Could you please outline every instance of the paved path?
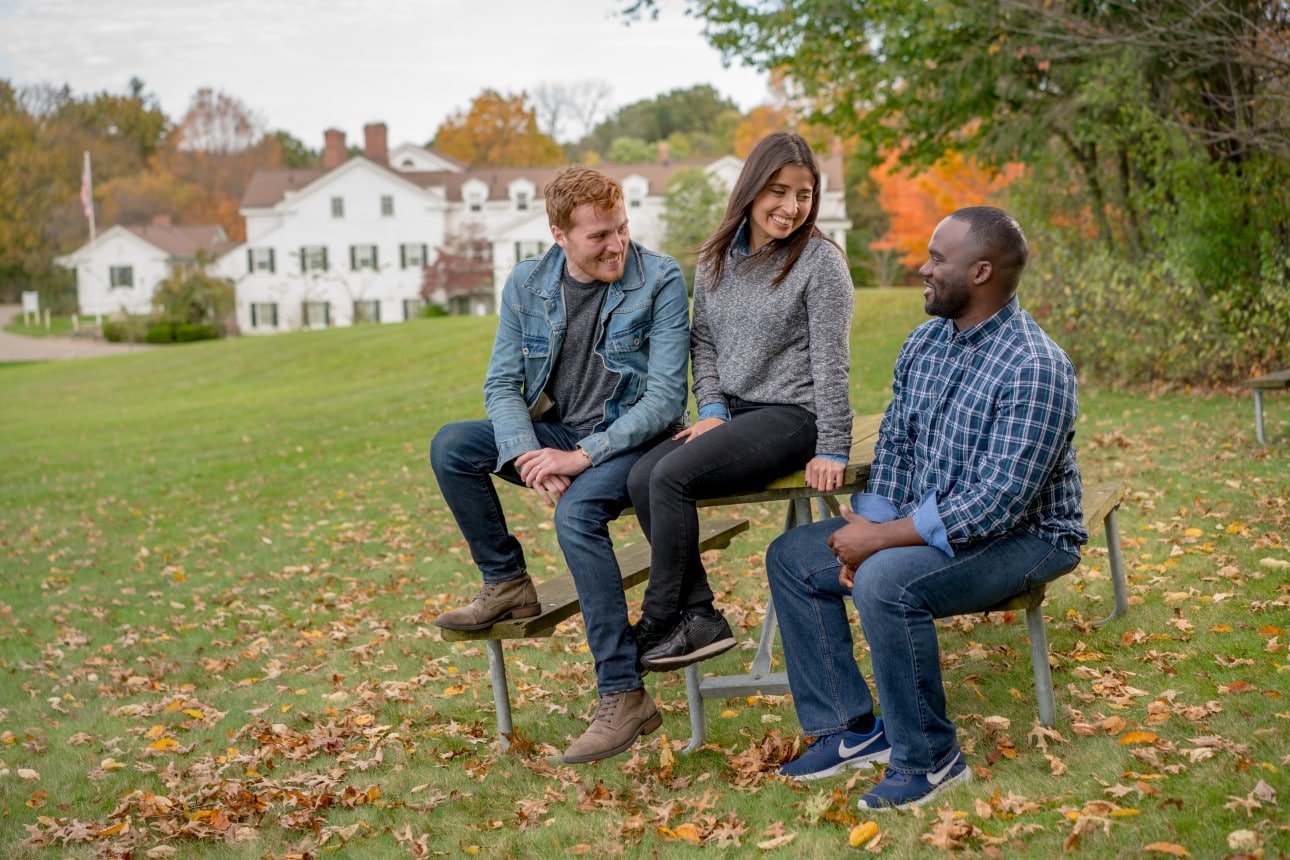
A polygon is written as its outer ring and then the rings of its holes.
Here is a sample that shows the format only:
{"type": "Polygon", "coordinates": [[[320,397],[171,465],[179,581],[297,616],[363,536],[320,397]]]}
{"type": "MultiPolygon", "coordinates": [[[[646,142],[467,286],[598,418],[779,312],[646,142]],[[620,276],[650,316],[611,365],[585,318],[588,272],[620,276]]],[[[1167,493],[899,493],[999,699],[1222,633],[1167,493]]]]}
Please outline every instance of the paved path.
{"type": "Polygon", "coordinates": [[[8,324],[21,314],[21,306],[16,304],[1,304],[0,309],[0,362],[36,361],[80,358],[131,353],[158,348],[151,345],[109,343],[103,340],[68,336],[29,337],[4,331],[2,327],[8,324]]]}

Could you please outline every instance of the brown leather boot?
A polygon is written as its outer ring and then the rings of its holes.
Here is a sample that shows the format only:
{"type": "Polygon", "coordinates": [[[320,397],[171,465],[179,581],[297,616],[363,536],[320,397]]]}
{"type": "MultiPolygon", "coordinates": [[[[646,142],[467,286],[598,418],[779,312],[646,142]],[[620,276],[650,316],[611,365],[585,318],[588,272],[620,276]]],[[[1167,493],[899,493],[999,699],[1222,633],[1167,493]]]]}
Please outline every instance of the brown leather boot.
{"type": "Polygon", "coordinates": [[[501,583],[485,583],[481,591],[468,606],[442,613],[434,620],[435,625],[448,629],[470,631],[481,630],[492,626],[495,622],[512,618],[525,618],[538,615],[541,609],[531,578],[526,574],[518,578],[501,583]]]}
{"type": "Polygon", "coordinates": [[[597,761],[621,753],[630,747],[638,737],[653,732],[661,726],[662,720],[652,699],[642,687],[636,690],[600,698],[597,710],[590,725],[578,739],[573,742],[564,755],[564,763],[581,763],[597,761]]]}

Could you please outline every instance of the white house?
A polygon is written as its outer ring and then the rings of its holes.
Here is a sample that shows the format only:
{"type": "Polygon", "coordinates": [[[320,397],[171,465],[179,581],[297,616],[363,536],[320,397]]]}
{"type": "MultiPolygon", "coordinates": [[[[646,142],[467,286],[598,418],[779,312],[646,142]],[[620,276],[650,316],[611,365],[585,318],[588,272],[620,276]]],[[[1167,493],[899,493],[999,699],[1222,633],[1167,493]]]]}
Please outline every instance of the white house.
{"type": "Polygon", "coordinates": [[[174,226],[168,216],[158,216],[149,226],[113,226],[79,249],[55,260],[56,264],[75,271],[79,311],[85,316],[150,313],[155,287],[171,274],[176,264],[192,264],[200,250],[213,259],[227,251],[235,244],[228,240],[222,228],[216,225],[174,226]]]}
{"type": "MultiPolygon", "coordinates": [[[[239,206],[246,225],[246,242],[230,249],[223,245],[212,272],[235,282],[237,324],[244,335],[373,322],[398,322],[421,313],[423,266],[434,263],[444,248],[472,258],[492,275],[479,289],[449,296],[441,289],[431,299],[457,313],[494,313],[506,277],[517,262],[543,252],[552,242],[541,191],[562,167],[510,168],[469,167],[443,154],[406,143],[389,152],[385,124],[365,125],[363,155],[349,158],[343,131],[327,130],[321,168],[256,171],[239,206]]],[[[95,242],[58,262],[77,268],[82,313],[147,312],[155,284],[167,275],[178,255],[157,237],[143,237],[156,247],[139,244],[140,228],[113,227],[95,242]]],[[[633,239],[656,249],[664,240],[664,194],[668,181],[680,167],[701,167],[730,187],[743,165],[731,155],[712,162],[670,162],[662,146],[658,163],[597,166],[622,185],[633,239]]],[[[835,151],[824,162],[819,228],[843,245],[850,223],[845,214],[841,155],[835,151]]],[[[167,228],[175,236],[205,228],[167,228]]]]}

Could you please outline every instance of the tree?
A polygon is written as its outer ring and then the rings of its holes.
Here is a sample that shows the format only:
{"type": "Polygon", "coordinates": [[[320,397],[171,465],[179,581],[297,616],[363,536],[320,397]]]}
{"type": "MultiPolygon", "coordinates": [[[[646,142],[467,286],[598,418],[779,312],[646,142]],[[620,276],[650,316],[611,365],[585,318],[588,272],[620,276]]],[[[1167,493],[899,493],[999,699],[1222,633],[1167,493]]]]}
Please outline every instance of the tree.
{"type": "Polygon", "coordinates": [[[621,137],[614,140],[609,149],[608,156],[608,162],[616,164],[632,164],[647,163],[655,161],[658,155],[658,148],[642,139],[633,137],[621,137]]]}
{"type": "Polygon", "coordinates": [[[699,168],[682,168],[673,174],[665,190],[665,207],[662,219],[666,228],[661,250],[676,259],[681,266],[687,281],[693,291],[698,247],[715,231],[724,214],[729,190],[714,176],[699,168]]]}
{"type": "Polygon", "coordinates": [[[154,307],[161,316],[173,322],[212,325],[221,336],[230,328],[235,313],[235,288],[229,280],[213,276],[207,271],[211,260],[200,250],[193,265],[175,266],[169,276],[157,285],[153,299],[154,307]]]}
{"type": "Polygon", "coordinates": [[[612,95],[612,87],[605,79],[586,79],[572,83],[542,82],[535,87],[531,95],[538,126],[543,133],[556,140],[575,140],[589,133],[603,114],[612,95]]]}
{"type": "Polygon", "coordinates": [[[928,169],[917,171],[899,165],[897,155],[893,153],[885,164],[872,170],[871,174],[877,186],[879,203],[888,216],[890,227],[885,236],[869,245],[873,251],[894,251],[905,266],[916,267],[926,260],[928,240],[939,221],[952,211],[961,207],[979,205],[997,205],[1002,191],[1023,172],[1020,164],[1009,165],[1001,172],[980,168],[972,157],[957,153],[948,153],[928,169]]]}
{"type": "Polygon", "coordinates": [[[745,159],[757,143],[768,134],[780,129],[793,128],[795,124],[792,110],[786,106],[761,105],[752,109],[744,118],[735,131],[733,143],[734,153],[739,159],[745,159]]]}
{"type": "Polygon", "coordinates": [[[713,138],[705,142],[704,149],[719,149],[718,155],[730,152],[730,138],[741,117],[734,103],[722,97],[710,85],[699,85],[688,89],[677,89],[651,99],[639,101],[623,108],[595,128],[579,145],[584,150],[593,149],[602,153],[608,151],[615,140],[623,137],[636,138],[651,144],[666,140],[675,133],[683,133],[695,141],[707,134],[713,138]]]}
{"type": "Polygon", "coordinates": [[[487,88],[474,99],[469,110],[451,115],[436,131],[434,146],[442,152],[473,166],[514,167],[552,165],[564,161],[562,150],[550,136],[539,131],[534,111],[526,106],[526,95],[507,96],[487,88]]]}
{"type": "Polygon", "coordinates": [[[493,274],[491,259],[491,245],[483,235],[482,228],[466,228],[461,233],[445,235],[444,244],[437,247],[435,261],[423,267],[420,295],[428,302],[442,303],[450,308],[467,303],[471,297],[487,291],[491,297],[493,274]]]}

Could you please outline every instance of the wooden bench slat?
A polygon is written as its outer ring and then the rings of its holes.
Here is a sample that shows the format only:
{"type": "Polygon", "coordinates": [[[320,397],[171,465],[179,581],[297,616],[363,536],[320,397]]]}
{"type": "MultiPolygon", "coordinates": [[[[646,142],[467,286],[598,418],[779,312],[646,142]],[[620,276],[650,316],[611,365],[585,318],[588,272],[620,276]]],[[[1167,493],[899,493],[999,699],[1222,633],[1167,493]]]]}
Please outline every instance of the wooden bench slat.
{"type": "MultiPolygon", "coordinates": [[[[1126,490],[1124,483],[1117,481],[1093,485],[1084,485],[1082,498],[1083,520],[1086,528],[1091,534],[1102,525],[1107,515],[1120,504],[1126,490]]],[[[1046,591],[1046,584],[1042,584],[989,608],[984,612],[995,612],[1013,610],[1024,610],[1041,604],[1044,599],[1046,591]]]]}
{"type": "Polygon", "coordinates": [[[1247,379],[1243,381],[1242,385],[1249,388],[1274,390],[1290,388],[1290,368],[1262,376],[1247,379]]]}
{"type": "MultiPolygon", "coordinates": [[[[528,618],[503,621],[479,631],[467,631],[440,629],[441,637],[447,641],[476,640],[502,640],[551,636],[557,624],[579,612],[580,606],[572,575],[566,573],[536,585],[537,596],[544,610],[538,615],[528,618]]],[[[650,548],[648,542],[641,539],[614,552],[621,570],[624,589],[629,589],[641,583],[648,577],[650,564],[650,548]]],[[[750,523],[745,519],[700,520],[699,547],[701,551],[726,547],[734,537],[748,529],[750,523]]]]}

